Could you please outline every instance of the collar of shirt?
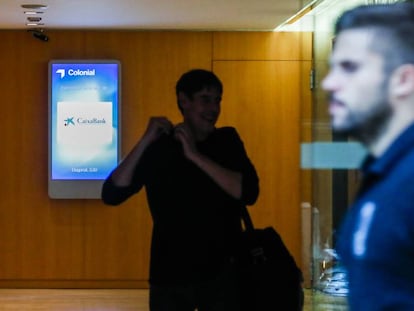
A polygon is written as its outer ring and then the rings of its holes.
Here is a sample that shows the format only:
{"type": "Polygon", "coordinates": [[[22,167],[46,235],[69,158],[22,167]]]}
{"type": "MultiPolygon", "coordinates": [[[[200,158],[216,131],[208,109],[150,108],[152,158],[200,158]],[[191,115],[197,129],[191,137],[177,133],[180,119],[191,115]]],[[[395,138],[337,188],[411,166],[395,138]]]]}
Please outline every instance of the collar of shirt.
{"type": "Polygon", "coordinates": [[[381,157],[376,158],[372,155],[368,155],[365,159],[362,165],[361,169],[363,176],[362,182],[357,194],[357,197],[360,197],[368,189],[379,180],[383,178],[389,172],[390,172],[393,166],[399,162],[397,161],[412,149],[414,145],[414,124],[412,124],[396,139],[381,157]]]}

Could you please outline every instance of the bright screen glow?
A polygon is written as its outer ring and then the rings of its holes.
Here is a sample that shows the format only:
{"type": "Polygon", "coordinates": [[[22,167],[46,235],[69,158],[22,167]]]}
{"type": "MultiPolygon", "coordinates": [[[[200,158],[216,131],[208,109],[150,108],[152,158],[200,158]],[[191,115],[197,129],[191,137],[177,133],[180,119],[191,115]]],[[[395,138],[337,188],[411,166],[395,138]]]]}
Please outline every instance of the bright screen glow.
{"type": "Polygon", "coordinates": [[[52,180],[104,180],[118,163],[119,130],[118,117],[119,111],[119,62],[91,62],[67,63],[51,62],[50,67],[50,140],[50,171],[52,180]]]}

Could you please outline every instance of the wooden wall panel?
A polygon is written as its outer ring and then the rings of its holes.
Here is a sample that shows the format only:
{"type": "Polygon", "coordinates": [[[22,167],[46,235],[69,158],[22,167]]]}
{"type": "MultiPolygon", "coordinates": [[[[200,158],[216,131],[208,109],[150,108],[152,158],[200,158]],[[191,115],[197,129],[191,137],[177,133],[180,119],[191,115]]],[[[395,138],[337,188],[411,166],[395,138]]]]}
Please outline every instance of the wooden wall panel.
{"type": "Polygon", "coordinates": [[[293,33],[283,32],[249,32],[248,34],[241,32],[219,32],[214,34],[214,52],[213,56],[215,60],[302,60],[311,60],[312,50],[311,38],[312,34],[308,32],[297,32],[293,33]]]}
{"type": "Polygon", "coordinates": [[[143,287],[147,286],[151,222],[144,191],[118,207],[105,206],[98,200],[50,200],[47,195],[47,63],[50,59],[109,58],[119,59],[122,64],[122,154],[126,154],[140,137],[151,115],[166,115],[175,122],[182,119],[176,107],[174,89],[177,78],[185,71],[194,67],[214,69],[223,80],[225,90],[222,123],[230,123],[240,129],[254,160],[258,165],[262,183],[262,194],[254,215],[259,225],[271,222],[279,228],[296,255],[300,208],[291,206],[300,194],[297,190],[284,193],[289,184],[295,190],[298,182],[297,169],[292,172],[291,167],[298,164],[299,128],[299,95],[280,91],[291,88],[290,83],[303,78],[297,71],[295,63],[279,66],[279,62],[259,62],[254,65],[217,62],[215,57],[226,59],[277,57],[273,55],[282,40],[286,40],[287,46],[298,45],[298,35],[266,33],[161,32],[153,31],[47,31],[51,41],[43,42],[35,39],[25,31],[1,31],[2,37],[0,57],[2,96],[2,113],[0,117],[0,129],[4,143],[0,157],[1,169],[3,176],[0,193],[0,287],[143,287]],[[271,158],[275,154],[290,165],[285,167],[271,158]],[[251,120],[242,115],[246,110],[251,114],[251,120]],[[256,46],[264,39],[260,54],[256,46]],[[269,112],[276,114],[278,127],[269,112]],[[283,188],[280,188],[279,175],[283,176],[283,188]],[[274,101],[275,106],[262,107],[274,101]]]}
{"type": "Polygon", "coordinates": [[[50,41],[46,43],[33,39],[28,33],[21,31],[3,31],[4,43],[0,49],[1,85],[6,88],[4,98],[8,103],[4,105],[0,125],[0,131],[6,133],[6,152],[0,153],[0,161],[5,178],[0,189],[2,200],[0,208],[0,283],[16,286],[17,279],[31,286],[53,286],[53,281],[61,286],[62,282],[89,280],[118,282],[136,280],[145,282],[148,278],[148,262],[151,222],[144,191],[119,207],[107,207],[98,200],[50,200],[47,195],[47,63],[49,59],[110,58],[120,59],[122,66],[122,144],[123,155],[127,153],[143,132],[151,115],[166,115],[176,121],[180,120],[175,100],[175,83],[180,74],[193,67],[211,68],[211,33],[157,32],[147,32],[49,31],[50,41]]]}

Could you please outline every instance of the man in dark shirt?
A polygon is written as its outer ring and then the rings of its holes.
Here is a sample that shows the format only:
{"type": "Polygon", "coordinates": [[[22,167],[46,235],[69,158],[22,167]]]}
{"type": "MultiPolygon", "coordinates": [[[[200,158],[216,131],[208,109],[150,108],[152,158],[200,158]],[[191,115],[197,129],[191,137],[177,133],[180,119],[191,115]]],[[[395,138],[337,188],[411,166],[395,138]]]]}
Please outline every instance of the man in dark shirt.
{"type": "Polygon", "coordinates": [[[335,31],[336,37],[331,59],[331,68],[322,85],[330,94],[329,110],[334,131],[351,134],[368,148],[369,154],[362,168],[363,180],[354,203],[350,208],[339,232],[337,249],[342,261],[347,270],[349,279],[349,306],[351,311],[393,311],[414,310],[414,5],[407,3],[397,3],[386,5],[370,5],[358,7],[344,13],[337,22],[335,31]]]}
{"type": "Polygon", "coordinates": [[[236,242],[241,231],[240,206],[253,204],[258,197],[259,185],[257,173],[247,155],[242,142],[234,128],[230,127],[216,128],[215,125],[220,113],[220,107],[223,89],[221,81],[210,71],[196,69],[183,74],[177,83],[176,90],[178,106],[183,116],[183,123],[174,125],[165,117],[154,117],[150,119],[146,132],[127,156],[105,181],[102,191],[102,198],[105,203],[115,205],[121,203],[145,187],[153,222],[150,270],[150,311],[176,310],[181,311],[192,311],[196,308],[200,311],[239,310],[236,280],[236,275],[231,260],[236,242]]]}

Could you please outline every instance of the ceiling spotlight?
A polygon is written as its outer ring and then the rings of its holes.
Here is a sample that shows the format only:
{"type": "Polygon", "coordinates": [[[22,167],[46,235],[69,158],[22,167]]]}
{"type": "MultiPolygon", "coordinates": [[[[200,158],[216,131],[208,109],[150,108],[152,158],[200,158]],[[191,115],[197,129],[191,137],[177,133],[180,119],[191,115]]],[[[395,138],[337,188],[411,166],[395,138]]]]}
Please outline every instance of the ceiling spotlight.
{"type": "Polygon", "coordinates": [[[49,41],[49,37],[44,33],[43,29],[29,29],[28,32],[32,34],[33,37],[37,39],[45,42],[49,41]]]}

